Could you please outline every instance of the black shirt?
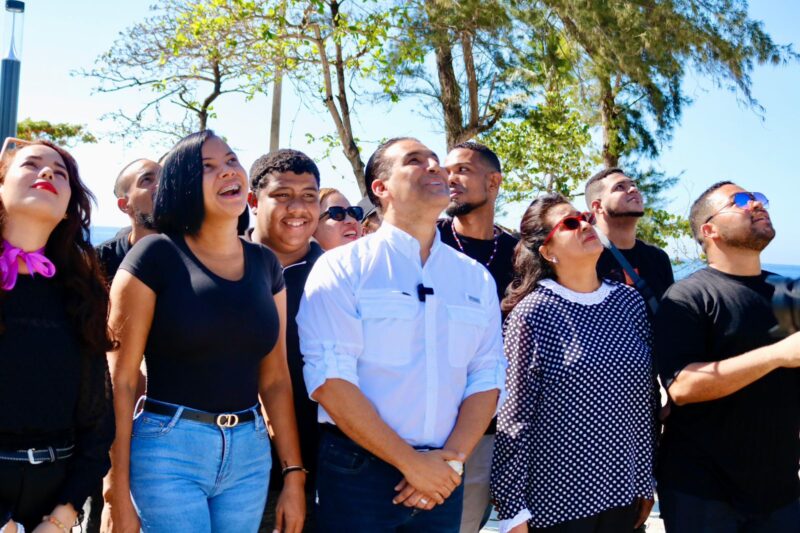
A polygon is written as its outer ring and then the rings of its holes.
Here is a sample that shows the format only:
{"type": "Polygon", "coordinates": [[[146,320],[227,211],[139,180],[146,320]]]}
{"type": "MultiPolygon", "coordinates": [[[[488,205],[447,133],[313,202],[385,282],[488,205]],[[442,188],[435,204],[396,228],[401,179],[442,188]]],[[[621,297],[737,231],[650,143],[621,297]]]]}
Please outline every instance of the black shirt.
{"type": "MultiPolygon", "coordinates": [[[[283,268],[283,273],[287,294],[287,323],[286,338],[287,358],[292,384],[294,405],[297,422],[303,466],[311,472],[306,481],[306,487],[312,487],[316,468],[319,443],[319,427],[317,413],[318,404],[309,398],[303,375],[303,357],[300,351],[298,330],[296,319],[306,280],[315,262],[325,252],[318,243],[311,241],[308,253],[300,260],[283,268]]],[[[282,466],[278,457],[276,447],[272,446],[272,464],[270,490],[279,490],[283,485],[282,466]]],[[[247,240],[252,240],[252,229],[246,233],[247,240]]]]}
{"type": "MultiPolygon", "coordinates": [[[[454,236],[455,230],[452,219],[439,219],[437,225],[443,242],[478,262],[488,269],[496,284],[498,296],[498,300],[502,302],[507,288],[514,279],[513,260],[514,250],[518,241],[515,237],[501,230],[497,238],[497,248],[495,252],[495,238],[487,240],[473,238],[457,234],[458,242],[454,236]],[[458,245],[459,241],[463,249],[458,245]]],[[[493,418],[485,434],[496,434],[496,418],[493,418]]]]}
{"type": "MultiPolygon", "coordinates": [[[[84,352],[78,333],[67,313],[65,295],[57,276],[51,279],[20,274],[14,289],[3,293],[2,310],[5,329],[0,338],[0,450],[11,450],[63,446],[71,442],[76,445],[75,453],[69,461],[67,477],[58,497],[58,503],[71,503],[79,510],[88,496],[106,473],[110,465],[108,453],[114,437],[113,410],[107,380],[108,370],[104,353],[90,354],[84,352]]],[[[0,494],[0,512],[10,503],[2,500],[7,496],[0,494]]]]}
{"type": "Polygon", "coordinates": [[[96,251],[103,269],[104,274],[108,283],[110,284],[125,256],[129,252],[131,248],[130,238],[131,228],[123,228],[112,238],[102,243],[96,247],[96,251]]]}
{"type": "MultiPolygon", "coordinates": [[[[661,249],[637,239],[633,248],[620,251],[636,272],[647,284],[653,292],[656,299],[660,300],[667,288],[674,283],[674,277],[669,256],[661,249]]],[[[609,250],[605,248],[597,264],[597,272],[599,277],[626,284],[630,286],[634,286],[633,282],[609,250]]],[[[646,302],[648,296],[642,294],[646,302]]]]}
{"type": "Polygon", "coordinates": [[[182,236],[150,235],[137,242],[125,258],[120,268],[128,271],[154,291],[157,298],[152,322],[145,349],[148,372],[147,394],[154,399],[209,412],[234,412],[247,409],[257,403],[259,367],[262,360],[273,348],[279,333],[278,315],[273,296],[285,287],[280,265],[273,253],[261,245],[243,241],[244,255],[244,275],[240,280],[232,281],[217,276],[198,260],[188,247],[182,236]]]}
{"type": "MultiPolygon", "coordinates": [[[[728,396],[716,400],[673,407],[665,425],[657,475],[659,484],[702,498],[724,501],[745,512],[769,512],[797,499],[800,494],[798,467],[800,460],[800,370],[780,368],[728,396]]],[[[764,281],[766,274],[748,277],[728,275],[711,268],[705,268],[678,282],[667,290],[655,319],[655,352],[662,381],[667,389],[678,373],[690,363],[720,361],[774,343],[769,331],[777,324],[771,308],[772,286],[764,281]]]]}
{"type": "Polygon", "coordinates": [[[507,232],[501,231],[497,241],[497,251],[487,267],[487,263],[491,257],[494,250],[495,240],[491,239],[485,240],[468,237],[458,234],[458,240],[464,248],[459,247],[454,234],[453,219],[440,219],[437,223],[441,236],[441,240],[445,243],[475,260],[487,268],[494,279],[497,287],[499,302],[504,298],[506,289],[513,279],[514,275],[513,266],[513,253],[518,240],[507,232]]]}

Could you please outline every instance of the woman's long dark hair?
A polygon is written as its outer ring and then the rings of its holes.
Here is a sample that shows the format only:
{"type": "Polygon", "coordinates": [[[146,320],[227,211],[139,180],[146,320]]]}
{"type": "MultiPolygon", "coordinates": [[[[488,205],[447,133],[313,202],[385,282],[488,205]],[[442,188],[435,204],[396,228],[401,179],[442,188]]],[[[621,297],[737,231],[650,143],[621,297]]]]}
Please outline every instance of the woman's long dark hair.
{"type": "Polygon", "coordinates": [[[525,211],[520,224],[520,239],[514,250],[513,263],[515,277],[508,289],[506,295],[501,304],[502,312],[508,313],[535,288],[537,282],[542,279],[548,278],[555,279],[555,273],[550,263],[541,256],[539,249],[543,244],[546,237],[552,228],[545,220],[547,213],[555,206],[570,203],[568,199],[559,193],[549,193],[536,198],[525,211]]]}
{"type": "MultiPolygon", "coordinates": [[[[106,352],[116,347],[107,325],[109,303],[108,292],[95,251],[90,243],[90,225],[91,205],[95,198],[80,178],[76,161],[67,151],[46,140],[41,140],[31,143],[47,146],[59,154],[65,165],[71,192],[65,219],[61,220],[50,235],[45,246],[45,254],[56,266],[55,283],[63,289],[67,314],[78,336],[81,349],[81,379],[76,417],[79,426],[92,426],[107,413],[110,391],[106,360],[106,352]]],[[[16,151],[7,153],[0,162],[0,184],[4,181],[9,167],[15,156],[16,151]]],[[[6,216],[5,208],[0,200],[0,235],[3,229],[6,216]]],[[[2,298],[0,298],[0,335],[5,331],[2,309],[2,298]]]]}

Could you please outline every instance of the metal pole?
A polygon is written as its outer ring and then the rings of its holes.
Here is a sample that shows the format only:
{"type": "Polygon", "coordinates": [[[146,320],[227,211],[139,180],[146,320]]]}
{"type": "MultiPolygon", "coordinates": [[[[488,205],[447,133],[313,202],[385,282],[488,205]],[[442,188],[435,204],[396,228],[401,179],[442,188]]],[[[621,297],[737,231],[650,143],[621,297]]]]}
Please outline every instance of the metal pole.
{"type": "Polygon", "coordinates": [[[19,56],[21,51],[22,17],[25,8],[24,2],[15,0],[7,0],[5,4],[6,18],[10,20],[10,25],[6,23],[6,35],[4,41],[8,51],[0,64],[0,139],[17,136],[17,120],[21,63],[19,56]]]}

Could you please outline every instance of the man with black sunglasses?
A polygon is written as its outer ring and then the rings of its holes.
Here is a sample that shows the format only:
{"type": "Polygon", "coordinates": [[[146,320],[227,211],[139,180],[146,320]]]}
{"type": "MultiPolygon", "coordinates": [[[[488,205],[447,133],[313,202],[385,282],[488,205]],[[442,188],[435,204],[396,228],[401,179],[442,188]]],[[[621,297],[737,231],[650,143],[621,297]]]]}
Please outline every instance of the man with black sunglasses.
{"type": "Polygon", "coordinates": [[[661,512],[668,532],[701,531],[750,532],[797,531],[800,526],[800,482],[798,476],[800,449],[800,332],[775,343],[772,332],[777,323],[770,304],[774,288],[764,280],[768,273],[761,269],[760,253],[776,235],[767,211],[768,203],[764,194],[749,192],[729,181],[712,184],[692,205],[690,215],[691,230],[707,256],[708,266],[667,289],[656,316],[654,350],[662,382],[674,404],[671,415],[666,419],[657,472],[661,512]]]}
{"type": "MultiPolygon", "coordinates": [[[[518,240],[495,224],[495,205],[502,181],[501,163],[494,152],[486,146],[472,140],[454,146],[445,159],[444,166],[448,174],[450,200],[445,212],[449,218],[440,219],[437,224],[443,242],[465,254],[485,266],[489,271],[497,286],[498,300],[502,300],[513,277],[513,252],[518,240]]],[[[467,463],[464,484],[464,507],[460,533],[477,533],[488,519],[490,509],[489,477],[497,422],[493,420],[467,463]]]]}
{"type": "Polygon", "coordinates": [[[585,199],[587,206],[596,216],[596,228],[605,235],[610,243],[606,247],[597,264],[598,276],[635,287],[645,300],[651,313],[664,292],[674,281],[674,277],[669,257],[663,250],[636,238],[637,225],[644,212],[643,198],[634,181],[624,173],[622,169],[616,167],[603,169],[591,177],[585,185],[585,199]],[[633,275],[622,265],[610,248],[614,245],[633,270],[633,275]],[[634,278],[638,276],[645,282],[637,284],[634,278]]]}
{"type": "Polygon", "coordinates": [[[308,279],[297,319],[305,362],[304,373],[310,396],[318,401],[322,435],[317,482],[317,518],[324,531],[344,531],[356,533],[419,531],[458,533],[461,519],[463,463],[481,438],[496,409],[505,379],[505,360],[502,346],[500,312],[495,284],[486,268],[441,242],[435,221],[449,200],[447,177],[435,153],[414,138],[395,138],[381,145],[371,157],[365,171],[368,194],[384,215],[381,227],[374,234],[326,252],[317,262],[308,279]]]}

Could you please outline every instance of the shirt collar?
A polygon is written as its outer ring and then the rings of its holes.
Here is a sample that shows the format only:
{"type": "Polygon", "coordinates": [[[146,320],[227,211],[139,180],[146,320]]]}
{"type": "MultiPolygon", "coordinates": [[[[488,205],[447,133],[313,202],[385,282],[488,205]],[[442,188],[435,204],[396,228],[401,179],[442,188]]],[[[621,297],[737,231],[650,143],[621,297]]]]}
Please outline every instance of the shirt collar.
{"type": "MultiPolygon", "coordinates": [[[[392,247],[410,259],[420,261],[420,246],[419,241],[408,233],[396,227],[384,220],[375,234],[388,243],[392,247]]],[[[434,239],[432,244],[428,261],[434,256],[442,245],[440,232],[436,227],[434,239]]]]}

